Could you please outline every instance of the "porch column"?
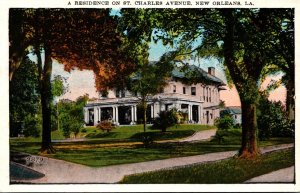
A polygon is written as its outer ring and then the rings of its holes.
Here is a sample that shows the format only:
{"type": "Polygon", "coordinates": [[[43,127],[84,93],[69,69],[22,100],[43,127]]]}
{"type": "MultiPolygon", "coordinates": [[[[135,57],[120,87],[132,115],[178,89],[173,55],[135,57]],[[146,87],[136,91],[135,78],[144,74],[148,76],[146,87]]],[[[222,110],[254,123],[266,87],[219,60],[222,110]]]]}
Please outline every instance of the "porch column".
{"type": "Polygon", "coordinates": [[[151,118],[154,118],[154,105],[152,104],[150,105],[151,109],[151,118]]]}
{"type": "Polygon", "coordinates": [[[117,108],[115,110],[115,114],[116,120],[115,120],[117,125],[119,125],[119,121],[118,110],[118,106],[114,107],[117,108]]]}
{"type": "Polygon", "coordinates": [[[101,122],[101,108],[99,106],[98,111],[98,121],[101,122]]]}
{"type": "Polygon", "coordinates": [[[135,104],[134,109],[134,122],[138,121],[137,120],[137,106],[135,104]]]}
{"type": "Polygon", "coordinates": [[[86,108],[84,108],[84,119],[85,123],[88,123],[88,109],[86,108]]]}
{"type": "Polygon", "coordinates": [[[192,105],[189,104],[188,107],[188,117],[189,121],[192,121],[192,105]]]}
{"type": "Polygon", "coordinates": [[[202,111],[201,113],[201,108],[199,104],[198,107],[198,122],[200,125],[201,121],[201,115],[202,111]]]}
{"type": "Polygon", "coordinates": [[[129,124],[133,125],[134,123],[134,106],[132,104],[131,109],[131,123],[129,124]]]}
{"type": "Polygon", "coordinates": [[[115,106],[112,106],[113,112],[112,114],[113,118],[112,116],[112,120],[114,123],[116,119],[115,112],[115,106]]]}
{"type": "Polygon", "coordinates": [[[94,107],[94,125],[95,127],[98,123],[98,108],[96,107],[94,107]]]}

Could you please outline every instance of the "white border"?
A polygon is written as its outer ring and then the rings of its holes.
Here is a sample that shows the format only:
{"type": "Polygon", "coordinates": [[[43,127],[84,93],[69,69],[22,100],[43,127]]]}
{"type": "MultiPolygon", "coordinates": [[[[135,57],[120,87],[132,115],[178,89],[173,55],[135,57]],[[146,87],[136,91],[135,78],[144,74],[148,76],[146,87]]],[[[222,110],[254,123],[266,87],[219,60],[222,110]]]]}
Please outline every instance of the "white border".
{"type": "MultiPolygon", "coordinates": [[[[98,6],[67,6],[69,0],[53,0],[49,1],[45,0],[2,0],[0,3],[0,25],[1,29],[0,42],[0,89],[0,109],[1,109],[0,124],[0,192],[50,192],[96,192],[130,192],[134,191],[147,192],[161,192],[165,191],[172,192],[230,192],[240,191],[247,192],[261,191],[278,192],[296,192],[300,191],[299,180],[299,159],[296,157],[296,184],[242,184],[232,185],[228,184],[222,185],[216,184],[208,185],[204,184],[198,185],[199,184],[185,185],[180,184],[164,185],[115,185],[109,184],[61,185],[9,185],[9,168],[7,167],[9,164],[9,138],[9,113],[8,106],[9,102],[8,91],[8,60],[9,56],[8,51],[8,14],[9,8],[15,8],[19,7],[26,8],[43,8],[47,7],[56,8],[60,8],[64,7],[69,8],[105,8],[109,7],[120,8],[120,6],[106,6],[102,7],[98,6]]],[[[300,1],[294,0],[247,0],[253,2],[255,6],[238,6],[238,8],[255,8],[259,7],[264,8],[279,8],[288,7],[295,8],[296,53],[295,54],[296,84],[296,96],[299,96],[299,87],[300,79],[296,77],[299,75],[299,55],[300,57],[298,38],[299,40],[300,12],[300,1]]],[[[159,8],[222,8],[237,7],[235,6],[213,6],[208,6],[195,7],[181,6],[159,6],[159,8]]],[[[298,129],[300,129],[298,125],[299,121],[298,111],[296,111],[296,140],[299,139],[299,133],[298,129]]],[[[296,155],[300,154],[297,140],[296,141],[296,155]]],[[[298,99],[296,99],[296,107],[299,107],[300,103],[298,99]]],[[[145,8],[153,8],[156,6],[148,6],[145,8]]],[[[136,6],[126,6],[129,7],[138,7],[136,6]]],[[[73,4],[74,0],[71,1],[73,4]]]]}

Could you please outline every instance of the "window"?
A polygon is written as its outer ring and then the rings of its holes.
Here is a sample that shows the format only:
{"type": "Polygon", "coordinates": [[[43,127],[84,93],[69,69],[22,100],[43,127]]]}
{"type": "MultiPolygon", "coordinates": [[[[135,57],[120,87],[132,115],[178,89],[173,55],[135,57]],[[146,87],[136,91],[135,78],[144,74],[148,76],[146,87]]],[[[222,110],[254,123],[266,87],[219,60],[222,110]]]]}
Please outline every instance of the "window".
{"type": "Polygon", "coordinates": [[[209,102],[211,102],[211,88],[209,88],[209,102]]]}
{"type": "Polygon", "coordinates": [[[125,97],[125,90],[121,89],[123,90],[118,89],[117,91],[116,89],[116,97],[118,98],[125,97]]]}
{"type": "Polygon", "coordinates": [[[101,93],[101,97],[106,98],[107,98],[108,94],[108,91],[104,91],[102,92],[101,93]]]}
{"type": "Polygon", "coordinates": [[[176,85],[173,85],[173,93],[176,93],[176,85]]]}
{"type": "Polygon", "coordinates": [[[209,96],[208,92],[208,88],[206,88],[206,100],[208,103],[209,96]]]}
{"type": "Polygon", "coordinates": [[[121,90],[121,97],[125,97],[125,90],[121,90]]]}
{"type": "Polygon", "coordinates": [[[186,89],[187,88],[183,87],[183,94],[186,94],[186,89]]]}
{"type": "Polygon", "coordinates": [[[196,95],[196,87],[191,87],[191,95],[196,95]]]}

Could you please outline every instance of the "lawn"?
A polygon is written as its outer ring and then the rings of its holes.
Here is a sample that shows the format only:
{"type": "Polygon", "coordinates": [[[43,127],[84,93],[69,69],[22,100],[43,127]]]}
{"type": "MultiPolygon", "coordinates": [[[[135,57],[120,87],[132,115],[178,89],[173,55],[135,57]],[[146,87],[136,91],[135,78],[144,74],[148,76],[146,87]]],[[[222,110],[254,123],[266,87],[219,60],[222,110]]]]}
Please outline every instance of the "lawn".
{"type": "MultiPolygon", "coordinates": [[[[119,140],[109,140],[97,139],[89,141],[57,143],[53,143],[54,147],[57,151],[57,153],[49,156],[55,158],[90,166],[95,167],[120,164],[128,163],[132,163],[170,158],[196,155],[208,153],[234,150],[238,150],[240,146],[241,130],[237,129],[229,130],[229,134],[223,143],[219,144],[214,140],[206,142],[188,143],[180,143],[176,142],[170,143],[155,143],[149,147],[145,148],[143,144],[137,138],[138,133],[134,133],[133,135],[125,134],[129,137],[126,141],[124,135],[118,134],[123,137],[123,141],[120,136],[119,140]]],[[[12,150],[34,154],[39,154],[40,143],[34,142],[11,140],[11,150],[12,150]]],[[[260,146],[265,146],[286,143],[292,143],[294,139],[286,138],[279,138],[261,142],[260,141],[260,146]]],[[[175,130],[184,131],[182,128],[172,128],[175,130]]],[[[157,135],[161,133],[156,131],[157,135]]]]}
{"type": "Polygon", "coordinates": [[[232,158],[221,161],[190,166],[174,169],[164,170],[127,176],[119,183],[129,184],[133,183],[144,184],[148,183],[155,184],[171,184],[180,183],[203,184],[215,184],[242,183],[245,181],[254,177],[280,169],[292,166],[295,164],[294,149],[285,150],[273,152],[262,155],[257,158],[250,160],[232,158]]]}
{"type": "MultiPolygon", "coordinates": [[[[129,126],[121,126],[117,127],[110,132],[108,133],[95,128],[95,127],[86,127],[87,133],[85,136],[86,138],[108,140],[119,140],[126,139],[135,141],[141,139],[141,136],[144,135],[143,129],[143,125],[136,125],[132,126],[128,125],[129,126]]],[[[181,125],[177,125],[169,128],[166,133],[162,134],[159,130],[156,130],[150,129],[150,126],[147,126],[146,133],[149,137],[150,136],[155,140],[178,139],[190,136],[194,134],[195,132],[209,129],[216,128],[213,126],[193,124],[183,124],[181,125]]]]}

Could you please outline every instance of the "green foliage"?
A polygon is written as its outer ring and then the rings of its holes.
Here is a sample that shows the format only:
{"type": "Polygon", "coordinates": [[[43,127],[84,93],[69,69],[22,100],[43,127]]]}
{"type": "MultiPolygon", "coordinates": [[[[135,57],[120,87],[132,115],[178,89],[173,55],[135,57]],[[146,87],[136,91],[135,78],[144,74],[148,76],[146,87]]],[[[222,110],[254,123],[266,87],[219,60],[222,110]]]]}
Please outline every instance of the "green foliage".
{"type": "Polygon", "coordinates": [[[104,131],[109,132],[116,127],[114,125],[111,121],[107,120],[103,120],[105,121],[101,121],[96,127],[98,129],[102,130],[104,133],[104,131]]]}
{"type": "Polygon", "coordinates": [[[75,102],[74,101],[64,100],[59,101],[57,105],[58,111],[58,113],[59,129],[62,130],[65,137],[70,137],[71,133],[72,133],[76,136],[81,131],[79,130],[83,128],[84,122],[84,117],[83,112],[82,110],[85,105],[89,96],[85,95],[77,98],[75,102]]]}
{"type": "Polygon", "coordinates": [[[153,138],[149,135],[147,135],[144,131],[144,134],[142,138],[142,142],[145,148],[146,146],[146,148],[150,146],[154,143],[154,142],[153,138]]]}
{"type": "Polygon", "coordinates": [[[154,119],[153,123],[152,128],[162,130],[160,131],[165,132],[167,128],[168,128],[177,124],[178,122],[178,114],[176,110],[177,109],[172,109],[168,111],[162,111],[158,114],[160,115],[154,119]]]}
{"type": "Polygon", "coordinates": [[[294,122],[289,120],[283,106],[280,102],[273,102],[269,101],[266,97],[263,97],[260,101],[258,108],[258,128],[259,130],[258,135],[261,140],[263,139],[267,139],[271,137],[294,137],[294,135],[295,127],[294,122]]]}
{"type": "Polygon", "coordinates": [[[215,119],[215,123],[214,123],[219,129],[223,130],[227,130],[231,128],[233,128],[234,124],[234,120],[233,119],[230,115],[226,115],[223,117],[215,119]]]}
{"type": "Polygon", "coordinates": [[[30,136],[35,137],[39,137],[41,133],[42,125],[41,115],[34,115],[28,114],[24,119],[24,128],[23,133],[25,137],[29,137],[30,136]]]}
{"type": "Polygon", "coordinates": [[[10,119],[10,131],[11,136],[17,136],[22,130],[26,136],[38,136],[40,131],[41,121],[38,117],[40,112],[39,95],[38,75],[36,65],[26,56],[21,63],[20,67],[16,70],[13,78],[10,82],[9,96],[10,104],[9,102],[10,113],[9,111],[10,119]]]}
{"type": "Polygon", "coordinates": [[[55,78],[50,82],[52,83],[51,87],[52,91],[52,95],[53,97],[57,97],[61,96],[67,92],[68,90],[67,78],[63,77],[60,75],[57,75],[53,77],[55,78]]]}

